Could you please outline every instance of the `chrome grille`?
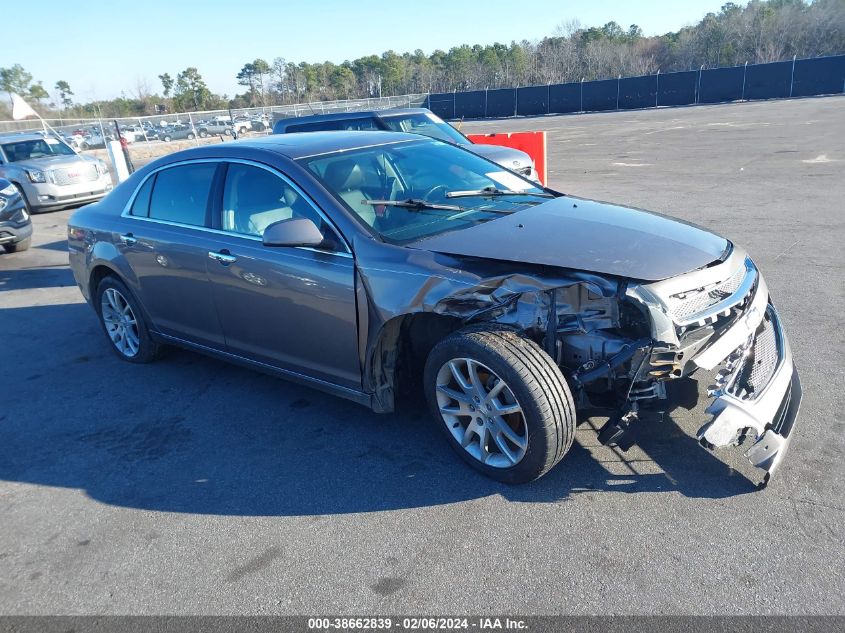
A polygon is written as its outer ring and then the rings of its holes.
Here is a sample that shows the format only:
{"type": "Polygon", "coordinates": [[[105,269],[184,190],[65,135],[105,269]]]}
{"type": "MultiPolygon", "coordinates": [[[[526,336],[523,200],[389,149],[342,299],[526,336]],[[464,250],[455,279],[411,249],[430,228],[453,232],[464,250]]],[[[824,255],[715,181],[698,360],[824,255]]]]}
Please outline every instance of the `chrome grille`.
{"type": "Polygon", "coordinates": [[[740,286],[747,271],[744,266],[740,266],[729,278],[724,281],[714,285],[677,294],[672,296],[673,303],[671,309],[673,316],[680,320],[685,319],[715,305],[735,292],[740,286]]]}
{"type": "Polygon", "coordinates": [[[779,357],[775,329],[768,313],[767,313],[756,336],[751,347],[749,355],[735,384],[734,389],[739,397],[752,398],[763,389],[770,381],[776,369],[779,357]]]}
{"type": "Polygon", "coordinates": [[[96,165],[92,163],[86,163],[64,168],[58,168],[51,170],[53,182],[58,185],[62,186],[86,182],[96,181],[99,176],[96,165]]]}

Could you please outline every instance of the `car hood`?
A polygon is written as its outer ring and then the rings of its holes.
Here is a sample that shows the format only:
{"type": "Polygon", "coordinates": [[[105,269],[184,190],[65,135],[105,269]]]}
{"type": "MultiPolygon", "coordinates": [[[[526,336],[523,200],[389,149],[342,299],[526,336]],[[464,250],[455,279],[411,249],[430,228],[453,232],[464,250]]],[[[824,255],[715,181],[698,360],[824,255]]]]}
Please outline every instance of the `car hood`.
{"type": "Polygon", "coordinates": [[[662,280],[701,268],[722,257],[730,244],[727,240],[699,227],[651,212],[596,201],[564,196],[485,223],[423,239],[408,245],[409,247],[456,255],[551,266],[650,281],[662,280]]]}
{"type": "Polygon", "coordinates": [[[65,168],[77,166],[81,163],[86,164],[95,163],[96,159],[75,155],[73,156],[50,156],[10,163],[16,167],[42,171],[60,167],[65,168]]]}
{"type": "Polygon", "coordinates": [[[510,170],[514,170],[532,165],[533,161],[528,154],[520,150],[502,146],[479,144],[463,145],[468,150],[503,166],[510,170]]]}

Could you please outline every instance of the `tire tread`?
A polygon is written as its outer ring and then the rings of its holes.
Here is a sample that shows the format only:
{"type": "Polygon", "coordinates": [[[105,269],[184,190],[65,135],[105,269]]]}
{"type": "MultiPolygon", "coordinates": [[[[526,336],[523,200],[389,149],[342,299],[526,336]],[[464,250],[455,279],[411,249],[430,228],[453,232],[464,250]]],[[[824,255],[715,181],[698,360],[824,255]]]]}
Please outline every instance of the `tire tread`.
{"type": "MultiPolygon", "coordinates": [[[[560,461],[573,444],[576,420],[573,399],[561,371],[545,351],[535,342],[506,327],[485,324],[467,327],[452,334],[435,346],[432,355],[440,348],[463,344],[468,340],[502,359],[511,369],[526,388],[545,425],[549,445],[544,457],[544,463],[526,480],[535,479],[546,473],[560,461]]],[[[432,402],[432,408],[442,425],[436,406],[432,402]]],[[[426,368],[426,376],[432,375],[432,369],[426,368]]]]}

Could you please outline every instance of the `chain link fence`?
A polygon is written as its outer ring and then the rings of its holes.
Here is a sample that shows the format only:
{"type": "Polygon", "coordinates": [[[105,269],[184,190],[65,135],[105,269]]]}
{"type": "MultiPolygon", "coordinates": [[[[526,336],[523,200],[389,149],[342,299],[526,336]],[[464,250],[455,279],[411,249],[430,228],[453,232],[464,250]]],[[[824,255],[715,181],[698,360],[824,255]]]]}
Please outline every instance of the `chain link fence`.
{"type": "MultiPolygon", "coordinates": [[[[103,139],[116,138],[115,121],[120,128],[121,134],[131,143],[160,143],[168,139],[172,141],[187,139],[194,140],[207,136],[231,135],[232,128],[240,134],[270,133],[275,119],[342,112],[377,110],[405,107],[421,107],[427,98],[427,94],[406,95],[374,98],[327,101],[225,110],[214,110],[127,117],[65,118],[55,118],[43,119],[47,124],[73,143],[82,151],[104,146],[103,139]]],[[[0,133],[36,131],[43,129],[41,122],[37,118],[17,121],[0,121],[0,133]]]]}

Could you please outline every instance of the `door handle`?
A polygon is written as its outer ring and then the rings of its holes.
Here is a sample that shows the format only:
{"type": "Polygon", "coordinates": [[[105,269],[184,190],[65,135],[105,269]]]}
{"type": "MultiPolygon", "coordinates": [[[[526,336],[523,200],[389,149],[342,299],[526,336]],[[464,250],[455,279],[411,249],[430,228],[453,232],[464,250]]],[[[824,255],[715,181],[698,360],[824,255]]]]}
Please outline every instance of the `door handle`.
{"type": "Polygon", "coordinates": [[[208,256],[209,258],[219,262],[224,265],[227,265],[237,261],[237,257],[229,253],[228,250],[225,249],[219,252],[209,251],[208,256]]]}
{"type": "Polygon", "coordinates": [[[126,245],[131,246],[135,244],[138,240],[134,237],[132,233],[128,233],[120,236],[119,235],[119,239],[126,245]]]}

